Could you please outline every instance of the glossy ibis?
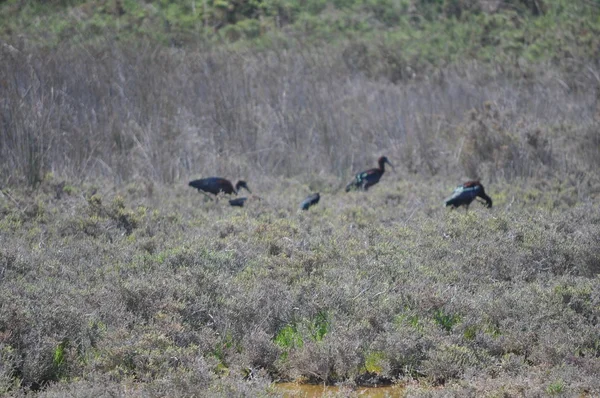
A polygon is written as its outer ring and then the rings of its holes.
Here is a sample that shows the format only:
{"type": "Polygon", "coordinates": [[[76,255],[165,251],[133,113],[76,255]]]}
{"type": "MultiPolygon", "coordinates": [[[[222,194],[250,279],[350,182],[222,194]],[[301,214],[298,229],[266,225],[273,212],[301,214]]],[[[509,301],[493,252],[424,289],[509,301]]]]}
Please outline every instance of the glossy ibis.
{"type": "Polygon", "coordinates": [[[378,159],[379,168],[370,169],[356,174],[354,180],[347,185],[345,190],[348,192],[353,189],[361,189],[366,191],[370,187],[378,183],[385,171],[385,164],[387,163],[393,170],[394,167],[384,155],[378,159]]]}
{"type": "Polygon", "coordinates": [[[243,197],[231,199],[230,198],[229,203],[231,206],[238,207],[245,207],[245,205],[249,205],[253,204],[262,200],[263,199],[259,196],[253,194],[248,197],[243,197]]]}
{"type": "Polygon", "coordinates": [[[492,200],[485,192],[483,185],[478,181],[470,181],[457,186],[451,197],[445,200],[445,205],[453,208],[457,208],[465,204],[467,211],[471,202],[477,197],[479,197],[483,199],[487,208],[492,208],[492,200]]]}
{"type": "Polygon", "coordinates": [[[246,182],[241,180],[236,183],[235,188],[229,180],[223,178],[217,177],[210,177],[196,180],[189,182],[189,186],[198,189],[199,192],[211,193],[217,196],[220,192],[227,194],[237,194],[240,188],[244,188],[251,193],[250,189],[248,187],[246,182]]]}
{"type": "Polygon", "coordinates": [[[311,206],[315,205],[319,202],[320,198],[320,194],[319,193],[315,193],[315,194],[310,195],[302,201],[300,205],[300,209],[304,210],[308,210],[311,206]]]}
{"type": "Polygon", "coordinates": [[[243,207],[248,198],[247,197],[243,197],[241,198],[237,198],[229,200],[229,204],[232,206],[237,207],[243,207]]]}

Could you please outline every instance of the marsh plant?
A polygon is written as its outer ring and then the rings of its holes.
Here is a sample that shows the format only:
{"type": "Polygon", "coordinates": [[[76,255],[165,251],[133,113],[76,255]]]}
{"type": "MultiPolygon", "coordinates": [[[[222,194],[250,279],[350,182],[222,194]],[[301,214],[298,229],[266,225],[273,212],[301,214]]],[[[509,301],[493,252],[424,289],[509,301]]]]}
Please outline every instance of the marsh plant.
{"type": "MultiPolygon", "coordinates": [[[[599,64],[589,48],[598,49],[593,20],[557,33],[553,48],[538,32],[585,7],[550,0],[498,2],[507,7],[488,13],[474,1],[404,2],[413,35],[341,35],[328,44],[297,31],[326,25],[321,18],[338,16],[334,5],[307,16],[289,7],[264,12],[290,18],[277,26],[290,40],[216,45],[164,45],[145,38],[125,43],[100,35],[75,43],[71,40],[36,46],[29,35],[22,46],[0,46],[0,396],[282,396],[275,382],[292,381],[345,385],[342,395],[355,385],[403,383],[406,396],[597,396],[600,392],[600,145],[599,64]],[[209,200],[187,185],[190,180],[211,176],[246,179],[254,194],[241,209],[230,207],[227,200],[209,200]],[[494,204],[491,210],[473,203],[468,211],[444,209],[443,201],[460,182],[479,177],[494,204]],[[367,192],[343,192],[354,173],[373,166],[379,156],[387,156],[395,167],[367,192]],[[480,37],[477,49],[455,49],[466,57],[450,58],[453,48],[439,34],[453,31],[452,44],[466,37],[480,37]],[[524,36],[494,35],[498,24],[532,27],[524,36]],[[297,206],[312,192],[320,192],[320,203],[303,212],[297,206]],[[454,30],[427,36],[438,16],[454,30]],[[420,36],[427,37],[448,57],[438,59],[420,36]],[[556,56],[533,57],[549,47],[556,56]],[[400,46],[413,40],[425,47],[400,46]]],[[[359,3],[354,25],[392,26],[402,23],[377,2],[359,3]]],[[[227,25],[231,33],[253,23],[241,20],[227,25]]]]}
{"type": "Polygon", "coordinates": [[[76,185],[75,194],[55,194],[62,181],[48,174],[35,191],[3,188],[0,229],[2,390],[9,395],[32,389],[48,396],[68,394],[167,395],[213,396],[278,394],[271,381],[300,380],[322,383],[372,380],[409,383],[409,393],[426,394],[429,385],[487,394],[530,390],[545,394],[598,392],[600,343],[597,333],[600,261],[598,243],[600,214],[596,206],[582,199],[575,188],[546,192],[533,184],[495,183],[488,188],[496,203],[492,211],[476,205],[469,212],[444,209],[440,201],[452,184],[405,175],[391,176],[368,193],[330,191],[317,206],[304,213],[296,209],[309,187],[293,179],[258,180],[264,199],[244,208],[229,208],[226,201],[206,202],[185,184],[155,187],[150,194],[144,181],[115,186],[76,185]],[[265,188],[275,182],[287,190],[265,188]]]}

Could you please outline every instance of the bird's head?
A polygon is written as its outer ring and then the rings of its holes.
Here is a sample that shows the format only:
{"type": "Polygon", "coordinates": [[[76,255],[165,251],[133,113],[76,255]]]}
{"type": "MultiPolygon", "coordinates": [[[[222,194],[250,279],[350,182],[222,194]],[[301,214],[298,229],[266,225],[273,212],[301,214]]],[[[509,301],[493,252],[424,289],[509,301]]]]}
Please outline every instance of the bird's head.
{"type": "Polygon", "coordinates": [[[492,206],[492,201],[491,197],[488,196],[485,191],[483,185],[481,185],[478,181],[477,183],[480,188],[480,191],[478,195],[481,198],[485,201],[485,204],[486,208],[491,208],[492,206]]]}
{"type": "Polygon", "coordinates": [[[380,169],[384,169],[384,164],[388,163],[387,164],[395,171],[395,169],[393,165],[391,163],[386,156],[381,156],[378,160],[378,162],[380,169]]]}
{"type": "Polygon", "coordinates": [[[239,193],[240,188],[244,188],[250,193],[252,193],[248,186],[246,182],[242,180],[241,180],[236,183],[236,191],[238,191],[239,193]]]}
{"type": "Polygon", "coordinates": [[[488,196],[486,194],[484,198],[483,198],[485,201],[486,202],[485,205],[487,208],[492,208],[492,199],[488,196]]]}

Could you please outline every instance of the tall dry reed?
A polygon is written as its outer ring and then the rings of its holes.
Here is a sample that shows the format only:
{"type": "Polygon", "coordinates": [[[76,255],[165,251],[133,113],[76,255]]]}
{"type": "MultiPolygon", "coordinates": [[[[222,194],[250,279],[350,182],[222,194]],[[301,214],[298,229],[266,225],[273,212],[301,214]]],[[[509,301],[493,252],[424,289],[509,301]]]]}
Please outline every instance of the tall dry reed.
{"type": "Polygon", "coordinates": [[[59,48],[54,51],[32,50],[31,54],[3,48],[0,60],[0,157],[1,183],[37,183],[49,172],[77,180],[107,178],[118,183],[141,177],[166,184],[209,173],[232,176],[294,176],[324,173],[344,178],[361,167],[373,165],[376,156],[384,153],[409,173],[507,179],[588,170],[598,157],[598,83],[594,78],[599,72],[590,65],[588,75],[578,75],[579,89],[567,84],[576,77],[560,75],[548,65],[540,65],[534,78],[520,77],[475,64],[418,74],[397,70],[404,78],[390,80],[395,66],[382,57],[356,61],[355,43],[316,49],[303,47],[257,52],[238,50],[189,50],[158,48],[147,44],[129,48],[108,42],[98,47],[59,48]]]}

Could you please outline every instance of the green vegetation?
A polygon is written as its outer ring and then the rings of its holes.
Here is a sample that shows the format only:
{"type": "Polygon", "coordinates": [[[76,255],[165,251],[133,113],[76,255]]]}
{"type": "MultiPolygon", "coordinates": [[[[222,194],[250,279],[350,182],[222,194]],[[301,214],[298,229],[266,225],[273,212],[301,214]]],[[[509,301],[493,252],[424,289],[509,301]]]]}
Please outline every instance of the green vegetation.
{"type": "Polygon", "coordinates": [[[365,372],[380,374],[383,370],[383,365],[385,362],[386,356],[384,352],[373,352],[366,355],[364,367],[365,372]]]}
{"type": "Polygon", "coordinates": [[[600,3],[595,0],[404,0],[288,1],[276,0],[180,2],[4,0],[0,6],[0,395],[53,397],[72,396],[281,396],[274,384],[280,380],[343,385],[338,395],[348,396],[356,384],[402,383],[406,396],[600,395],[600,246],[600,63],[600,3]],[[254,191],[242,209],[229,207],[226,200],[211,201],[187,186],[188,180],[213,175],[247,180],[254,191]],[[474,203],[469,211],[442,209],[443,199],[466,178],[480,178],[495,203],[489,211],[474,203]],[[368,192],[342,193],[354,172],[374,166],[378,156],[387,155],[396,167],[368,192]],[[321,192],[320,204],[303,213],[297,207],[308,192],[321,192]]]}
{"type": "Polygon", "coordinates": [[[60,179],[45,179],[33,193],[19,189],[2,190],[0,264],[2,271],[0,326],[3,362],[2,391],[44,387],[42,397],[77,391],[81,394],[135,390],[140,394],[228,396],[232,391],[253,395],[279,394],[268,386],[272,380],[301,379],[328,383],[373,377],[401,382],[420,380],[421,389],[409,388],[413,396],[428,392],[428,383],[493,395],[525,388],[543,394],[598,392],[597,369],[600,353],[596,324],[598,317],[598,207],[563,196],[564,205],[540,206],[554,192],[542,192],[541,202],[528,202],[518,193],[532,188],[518,184],[491,184],[488,191],[496,200],[492,211],[476,205],[470,212],[445,210],[439,201],[453,186],[390,174],[369,193],[330,193],[310,212],[300,212],[295,208],[308,189],[287,178],[276,181],[289,189],[267,188],[257,181],[263,199],[241,209],[229,208],[225,201],[203,203],[201,195],[182,184],[147,193],[143,183],[97,189],[89,185],[71,183],[81,195],[56,197],[60,179]],[[406,203],[389,204],[397,194],[412,196],[406,203]],[[136,223],[124,224],[118,214],[135,214],[136,223]]]}
{"type": "Polygon", "coordinates": [[[231,45],[235,48],[265,49],[331,45],[342,46],[350,44],[347,53],[354,67],[366,73],[378,73],[375,63],[386,62],[400,69],[389,78],[396,80],[409,78],[425,69],[476,60],[494,65],[519,66],[519,73],[531,73],[528,64],[547,61],[569,68],[574,68],[579,61],[595,57],[600,41],[600,5],[596,1],[538,0],[485,1],[481,0],[346,0],[330,1],[312,0],[300,2],[296,0],[215,0],[193,1],[167,0],[143,2],[133,0],[37,1],[6,0],[0,4],[0,38],[15,47],[24,49],[33,46],[103,46],[124,43],[132,46],[144,40],[185,48],[201,46],[205,48],[231,45]]]}
{"type": "Polygon", "coordinates": [[[299,347],[303,347],[303,340],[301,336],[298,332],[296,328],[290,325],[287,325],[277,334],[274,340],[276,344],[285,349],[299,347]]]}
{"type": "Polygon", "coordinates": [[[559,395],[563,393],[564,393],[564,384],[562,380],[558,380],[548,385],[548,386],[546,390],[547,393],[552,396],[553,395],[559,395]]]}

